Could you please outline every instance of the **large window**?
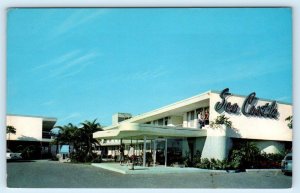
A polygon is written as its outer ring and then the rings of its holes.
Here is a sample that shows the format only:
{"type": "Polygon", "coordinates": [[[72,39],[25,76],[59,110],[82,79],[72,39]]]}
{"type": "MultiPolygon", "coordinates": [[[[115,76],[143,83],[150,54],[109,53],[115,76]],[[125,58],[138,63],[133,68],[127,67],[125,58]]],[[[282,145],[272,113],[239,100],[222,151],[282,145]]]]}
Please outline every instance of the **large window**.
{"type": "Polygon", "coordinates": [[[158,125],[163,125],[164,123],[164,119],[163,118],[158,120],[158,125]]]}
{"type": "Polygon", "coordinates": [[[165,117],[160,119],[154,120],[151,122],[147,122],[144,124],[150,124],[153,123],[151,124],[156,125],[167,126],[169,123],[169,119],[171,118],[167,117],[165,117]]]}

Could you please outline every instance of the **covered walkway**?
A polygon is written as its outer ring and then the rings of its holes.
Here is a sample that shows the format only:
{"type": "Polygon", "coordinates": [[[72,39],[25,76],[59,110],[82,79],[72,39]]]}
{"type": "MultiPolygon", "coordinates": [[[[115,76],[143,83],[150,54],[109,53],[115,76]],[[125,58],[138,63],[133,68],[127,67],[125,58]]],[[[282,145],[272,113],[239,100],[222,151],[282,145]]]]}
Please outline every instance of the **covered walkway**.
{"type": "MultiPolygon", "coordinates": [[[[154,153],[153,158],[154,158],[153,162],[156,163],[156,140],[160,140],[165,139],[165,148],[164,152],[165,162],[165,167],[167,167],[167,156],[168,138],[180,138],[197,137],[206,136],[207,134],[206,130],[197,129],[191,128],[176,127],[168,126],[163,126],[146,124],[132,123],[121,123],[110,129],[109,130],[99,131],[93,134],[93,138],[100,139],[120,139],[121,144],[123,139],[136,140],[143,140],[143,152],[147,151],[146,146],[147,148],[147,140],[153,140],[153,151],[154,153]]],[[[143,153],[143,167],[146,167],[146,153],[143,153]]]]}

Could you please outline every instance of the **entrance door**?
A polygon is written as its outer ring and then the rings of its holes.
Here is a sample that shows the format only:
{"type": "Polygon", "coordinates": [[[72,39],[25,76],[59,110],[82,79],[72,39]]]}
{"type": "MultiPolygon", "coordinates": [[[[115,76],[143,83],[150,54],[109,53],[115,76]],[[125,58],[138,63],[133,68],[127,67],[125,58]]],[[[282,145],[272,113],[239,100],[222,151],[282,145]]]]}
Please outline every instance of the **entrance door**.
{"type": "MultiPolygon", "coordinates": [[[[156,165],[165,165],[165,161],[166,155],[165,157],[166,151],[166,139],[157,139],[154,141],[154,145],[156,144],[156,148],[154,147],[152,148],[155,149],[156,149],[156,153],[154,151],[154,156],[156,156],[156,165]]],[[[154,157],[153,159],[155,159],[154,157]]]]}

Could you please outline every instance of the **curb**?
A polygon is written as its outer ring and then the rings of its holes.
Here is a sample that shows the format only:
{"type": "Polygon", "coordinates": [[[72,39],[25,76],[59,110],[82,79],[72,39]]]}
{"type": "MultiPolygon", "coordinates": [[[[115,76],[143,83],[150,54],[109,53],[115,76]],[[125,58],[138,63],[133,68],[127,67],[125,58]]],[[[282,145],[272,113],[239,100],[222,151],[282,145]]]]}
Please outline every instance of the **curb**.
{"type": "Polygon", "coordinates": [[[281,172],[281,169],[247,169],[244,171],[249,172],[281,172]]]}

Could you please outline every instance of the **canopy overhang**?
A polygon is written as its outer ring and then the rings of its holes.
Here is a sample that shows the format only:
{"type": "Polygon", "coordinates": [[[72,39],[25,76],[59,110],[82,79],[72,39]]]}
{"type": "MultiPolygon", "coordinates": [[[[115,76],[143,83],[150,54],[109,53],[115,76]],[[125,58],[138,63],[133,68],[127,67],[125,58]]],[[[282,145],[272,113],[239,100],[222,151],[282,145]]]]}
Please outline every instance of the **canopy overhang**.
{"type": "Polygon", "coordinates": [[[196,129],[192,128],[188,128],[168,126],[163,126],[147,124],[131,123],[125,123],[115,126],[113,129],[95,132],[93,135],[93,138],[100,139],[143,139],[146,135],[148,140],[149,139],[162,138],[172,138],[193,137],[197,137],[206,136],[206,130],[196,129]]]}

